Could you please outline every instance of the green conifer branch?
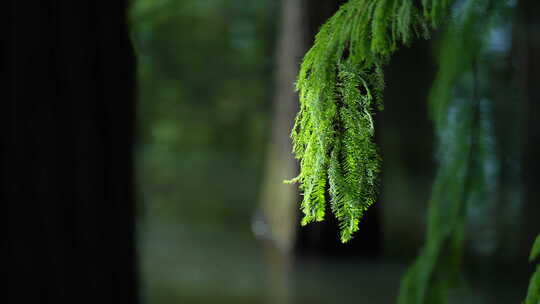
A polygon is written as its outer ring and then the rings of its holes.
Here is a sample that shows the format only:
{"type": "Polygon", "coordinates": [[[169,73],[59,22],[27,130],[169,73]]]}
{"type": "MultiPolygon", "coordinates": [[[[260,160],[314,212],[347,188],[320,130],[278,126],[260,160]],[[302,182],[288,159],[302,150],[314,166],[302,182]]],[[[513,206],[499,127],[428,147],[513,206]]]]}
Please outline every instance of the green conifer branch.
{"type": "Polygon", "coordinates": [[[357,230],[362,215],[376,200],[377,188],[381,159],[374,141],[375,129],[373,116],[375,110],[383,110],[382,94],[384,86],[382,67],[400,44],[408,44],[414,36],[428,37],[429,30],[441,21],[433,19],[442,17],[451,0],[423,0],[423,10],[416,8],[412,0],[349,0],[321,28],[315,39],[314,45],[306,54],[301,66],[296,87],[299,92],[300,106],[291,135],[293,142],[293,151],[300,162],[300,174],[288,182],[298,182],[303,195],[301,206],[304,215],[302,225],[323,220],[325,216],[327,188],[331,204],[330,209],[339,221],[342,242],[347,242],[357,230]]]}
{"type": "Polygon", "coordinates": [[[449,303],[450,295],[464,285],[464,279],[461,273],[461,258],[463,254],[466,211],[471,203],[488,200],[486,186],[482,182],[487,159],[485,139],[488,135],[479,122],[483,119],[490,120],[490,115],[480,108],[475,66],[477,58],[485,45],[485,37],[496,15],[492,11],[499,11],[507,5],[503,0],[475,0],[466,2],[455,14],[443,33],[438,56],[439,68],[430,96],[431,117],[434,122],[436,134],[438,138],[438,154],[439,166],[429,205],[428,223],[426,244],[413,264],[402,279],[398,304],[416,304],[449,303]],[[474,80],[472,91],[458,99],[455,94],[464,78],[474,80]]]}

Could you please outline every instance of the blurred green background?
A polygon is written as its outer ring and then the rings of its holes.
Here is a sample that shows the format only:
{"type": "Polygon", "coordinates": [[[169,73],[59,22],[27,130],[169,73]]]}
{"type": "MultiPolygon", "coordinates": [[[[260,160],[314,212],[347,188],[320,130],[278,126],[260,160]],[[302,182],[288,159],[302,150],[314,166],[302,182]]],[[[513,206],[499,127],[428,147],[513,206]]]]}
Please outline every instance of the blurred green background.
{"type": "Polygon", "coordinates": [[[261,292],[262,268],[259,252],[250,229],[250,220],[257,197],[267,130],[272,89],[273,50],[277,7],[275,1],[170,1],[140,0],[132,6],[133,32],[139,63],[139,120],[138,171],[140,190],[140,243],[143,278],[143,291],[149,303],[252,303],[261,292]]]}

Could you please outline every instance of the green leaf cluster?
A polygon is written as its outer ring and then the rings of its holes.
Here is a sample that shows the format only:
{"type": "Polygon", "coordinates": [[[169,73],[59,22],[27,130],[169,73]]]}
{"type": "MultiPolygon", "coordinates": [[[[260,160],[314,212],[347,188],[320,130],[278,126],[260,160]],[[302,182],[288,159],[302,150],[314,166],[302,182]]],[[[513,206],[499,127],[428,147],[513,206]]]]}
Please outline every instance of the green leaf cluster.
{"type": "Polygon", "coordinates": [[[358,229],[359,222],[364,213],[376,200],[378,179],[381,163],[381,158],[375,143],[374,112],[383,108],[382,93],[384,87],[383,66],[399,45],[408,44],[414,36],[428,37],[429,29],[439,24],[438,19],[443,15],[451,0],[423,0],[421,8],[416,7],[413,0],[349,0],[322,27],[316,37],[313,47],[307,52],[302,63],[296,87],[300,96],[300,108],[291,135],[293,142],[293,151],[300,162],[300,174],[288,182],[298,182],[303,195],[301,206],[304,215],[301,225],[324,220],[328,197],[330,202],[330,209],[339,221],[342,242],[347,242],[358,229]]]}

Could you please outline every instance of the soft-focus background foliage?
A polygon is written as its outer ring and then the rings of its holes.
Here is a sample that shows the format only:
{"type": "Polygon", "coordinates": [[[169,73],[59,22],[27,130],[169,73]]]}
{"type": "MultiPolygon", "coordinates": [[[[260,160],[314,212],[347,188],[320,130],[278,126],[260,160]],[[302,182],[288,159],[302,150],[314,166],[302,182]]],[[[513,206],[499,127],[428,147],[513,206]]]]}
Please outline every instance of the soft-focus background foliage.
{"type": "Polygon", "coordinates": [[[250,227],[250,220],[257,197],[270,108],[276,9],[275,1],[168,1],[143,0],[135,2],[132,9],[134,40],[139,56],[139,163],[141,252],[144,289],[150,303],[206,302],[235,302],[245,298],[254,298],[260,291],[261,267],[250,227]]]}
{"type": "MultiPolygon", "coordinates": [[[[422,243],[426,220],[426,207],[435,174],[433,127],[428,118],[427,95],[435,74],[434,43],[422,41],[397,53],[387,68],[386,109],[377,116],[377,130],[384,161],[379,218],[380,232],[372,237],[380,239],[381,247],[374,260],[355,257],[355,251],[345,258],[316,253],[297,254],[299,245],[290,253],[275,255],[265,240],[258,240],[255,236],[260,229],[260,203],[269,152],[272,124],[276,119],[272,104],[277,94],[278,41],[286,32],[279,29],[284,8],[275,0],[244,1],[234,0],[135,0],[131,12],[133,41],[138,55],[139,87],[137,165],[138,173],[139,219],[138,224],[143,296],[147,303],[394,303],[401,276],[422,243]]],[[[523,249],[528,245],[512,245],[519,241],[520,202],[520,190],[516,172],[508,171],[502,180],[493,180],[509,197],[506,201],[470,209],[470,257],[471,289],[468,303],[518,303],[523,298],[529,274],[523,249]],[[497,204],[506,204],[511,207],[503,213],[497,204]],[[515,265],[501,278],[506,265],[515,265]]],[[[503,22],[491,32],[492,48],[482,55],[483,67],[480,74],[487,97],[497,101],[491,112],[505,120],[516,116],[515,107],[508,107],[516,96],[510,92],[512,82],[507,71],[510,61],[511,26],[503,22]]],[[[519,171],[515,153],[517,124],[490,125],[486,120],[486,132],[501,134],[503,151],[485,153],[519,171]]],[[[471,90],[465,78],[458,90],[471,90]]],[[[486,136],[487,150],[495,139],[486,136]]],[[[317,8],[310,7],[308,15],[318,14],[317,8]]],[[[313,36],[308,27],[306,31],[308,44],[313,36]]],[[[335,238],[319,242],[340,242],[336,233],[335,238]]]]}

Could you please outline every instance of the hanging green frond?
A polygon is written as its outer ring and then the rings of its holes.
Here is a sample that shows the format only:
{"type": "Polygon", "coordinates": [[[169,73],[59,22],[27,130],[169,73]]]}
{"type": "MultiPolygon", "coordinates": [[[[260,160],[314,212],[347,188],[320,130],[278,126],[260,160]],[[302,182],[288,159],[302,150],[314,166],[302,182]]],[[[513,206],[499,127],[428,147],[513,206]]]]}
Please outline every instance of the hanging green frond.
{"type": "Polygon", "coordinates": [[[300,98],[300,107],[291,136],[293,140],[293,151],[300,160],[300,174],[289,182],[298,182],[303,193],[301,208],[304,214],[302,226],[325,218],[327,188],[330,198],[332,211],[339,221],[342,242],[348,241],[357,230],[362,215],[376,200],[378,178],[381,159],[374,141],[375,128],[374,111],[383,109],[382,95],[384,84],[382,68],[399,44],[408,44],[414,36],[427,36],[429,27],[436,24],[431,18],[442,16],[442,10],[448,6],[449,0],[424,0],[424,13],[414,5],[414,0],[349,0],[322,27],[317,35],[313,46],[304,57],[296,85],[300,98]]]}
{"type": "Polygon", "coordinates": [[[452,295],[456,295],[462,289],[464,281],[461,271],[461,258],[464,252],[464,237],[467,209],[473,204],[484,202],[490,199],[486,180],[489,173],[486,169],[489,163],[488,143],[489,131],[481,122],[494,119],[482,101],[476,67],[480,53],[485,46],[486,33],[491,27],[496,14],[491,14],[490,9],[505,7],[506,3],[502,0],[477,0],[466,2],[455,14],[443,33],[438,56],[439,70],[432,88],[430,98],[431,117],[434,122],[438,143],[438,158],[439,166],[429,204],[426,242],[419,255],[402,280],[398,301],[399,304],[436,304],[451,303],[452,295]]]}

